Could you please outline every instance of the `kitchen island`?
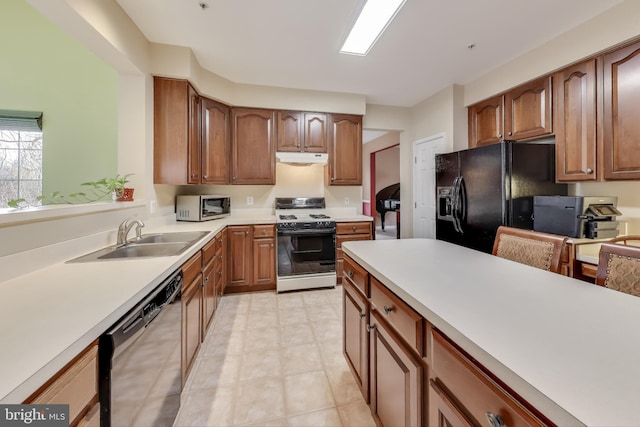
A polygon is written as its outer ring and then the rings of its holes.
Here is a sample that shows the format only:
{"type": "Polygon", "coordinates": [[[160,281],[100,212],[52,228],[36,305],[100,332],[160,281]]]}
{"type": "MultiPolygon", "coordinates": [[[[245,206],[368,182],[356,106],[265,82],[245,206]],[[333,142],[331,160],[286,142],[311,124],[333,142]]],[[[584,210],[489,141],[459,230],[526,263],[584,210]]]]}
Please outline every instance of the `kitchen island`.
{"type": "MultiPolygon", "coordinates": [[[[440,331],[508,388],[550,421],[558,425],[640,426],[640,412],[637,408],[637,399],[640,394],[640,342],[637,321],[640,316],[639,298],[437,240],[419,239],[346,242],[343,247],[344,252],[385,287],[416,312],[435,330],[440,331]]],[[[425,359],[429,360],[431,348],[427,345],[425,359]]],[[[425,380],[423,388],[426,397],[429,383],[425,380]]]]}

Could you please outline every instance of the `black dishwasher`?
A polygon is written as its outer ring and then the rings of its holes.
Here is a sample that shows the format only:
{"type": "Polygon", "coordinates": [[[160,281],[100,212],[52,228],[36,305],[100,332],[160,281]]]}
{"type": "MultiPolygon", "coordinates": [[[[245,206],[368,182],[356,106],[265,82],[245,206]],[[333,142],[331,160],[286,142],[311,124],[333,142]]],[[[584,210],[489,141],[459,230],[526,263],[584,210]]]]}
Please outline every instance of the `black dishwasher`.
{"type": "Polygon", "coordinates": [[[182,384],[181,371],[181,307],[182,271],[178,270],[165,280],[100,338],[99,343],[99,396],[101,408],[100,427],[153,426],[172,426],[180,406],[180,396],[182,384]]]}

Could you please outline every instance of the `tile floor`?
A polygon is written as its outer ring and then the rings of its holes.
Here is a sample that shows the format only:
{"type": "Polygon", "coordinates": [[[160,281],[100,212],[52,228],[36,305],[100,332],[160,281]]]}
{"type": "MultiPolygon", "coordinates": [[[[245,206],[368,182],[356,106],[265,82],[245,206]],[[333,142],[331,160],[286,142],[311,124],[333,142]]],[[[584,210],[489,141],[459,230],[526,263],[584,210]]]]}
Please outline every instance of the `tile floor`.
{"type": "Polygon", "coordinates": [[[193,426],[376,426],[342,353],[342,286],[333,289],[306,291],[280,294],[264,293],[224,296],[218,309],[214,322],[207,335],[182,394],[182,405],[175,423],[176,427],[193,426]]]}

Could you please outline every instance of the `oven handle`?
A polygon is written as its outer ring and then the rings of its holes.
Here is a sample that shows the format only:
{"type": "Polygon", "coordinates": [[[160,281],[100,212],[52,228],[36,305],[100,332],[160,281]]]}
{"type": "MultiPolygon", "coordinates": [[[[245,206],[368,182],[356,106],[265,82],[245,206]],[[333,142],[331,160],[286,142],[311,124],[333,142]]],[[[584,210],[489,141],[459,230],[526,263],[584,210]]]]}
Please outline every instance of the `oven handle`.
{"type": "Polygon", "coordinates": [[[290,229],[284,230],[278,230],[276,234],[281,235],[320,235],[335,234],[336,231],[334,227],[333,229],[310,229],[288,230],[290,229]]]}

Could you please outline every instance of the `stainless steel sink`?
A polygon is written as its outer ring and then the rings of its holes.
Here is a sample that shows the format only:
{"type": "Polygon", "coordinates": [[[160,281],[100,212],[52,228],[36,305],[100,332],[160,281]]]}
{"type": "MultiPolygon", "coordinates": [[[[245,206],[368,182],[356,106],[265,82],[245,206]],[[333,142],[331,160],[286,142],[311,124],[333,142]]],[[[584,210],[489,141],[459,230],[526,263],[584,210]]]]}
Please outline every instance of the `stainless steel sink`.
{"type": "Polygon", "coordinates": [[[112,246],[69,260],[68,263],[79,263],[141,258],[148,257],[154,257],[175,256],[180,254],[186,250],[209,233],[206,230],[201,232],[187,232],[159,233],[144,235],[138,240],[131,241],[127,245],[118,247],[112,246]]]}

